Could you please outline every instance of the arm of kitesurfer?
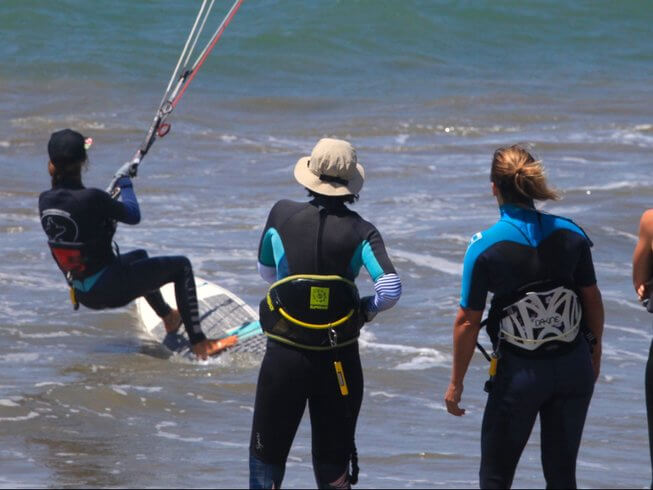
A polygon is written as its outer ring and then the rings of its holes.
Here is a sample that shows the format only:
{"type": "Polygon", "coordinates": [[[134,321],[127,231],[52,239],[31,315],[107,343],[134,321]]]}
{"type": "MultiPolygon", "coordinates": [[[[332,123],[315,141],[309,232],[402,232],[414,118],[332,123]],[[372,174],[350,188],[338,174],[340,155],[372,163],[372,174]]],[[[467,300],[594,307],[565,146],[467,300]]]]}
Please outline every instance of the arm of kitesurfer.
{"type": "Polygon", "coordinates": [[[463,381],[474,352],[480,329],[481,318],[483,312],[460,307],[454,322],[453,335],[453,362],[450,383],[445,396],[445,401],[448,412],[456,416],[461,416],[465,414],[465,410],[459,407],[463,391],[463,381]]]}
{"type": "Polygon", "coordinates": [[[649,210],[644,212],[640,220],[639,229],[639,240],[634,250],[633,257],[632,275],[633,285],[641,301],[649,297],[649,283],[651,279],[651,270],[653,266],[653,251],[652,247],[653,241],[653,210],[649,210]]]}
{"type": "Polygon", "coordinates": [[[98,190],[101,196],[101,206],[103,207],[102,214],[107,218],[132,225],[140,223],[140,210],[138,202],[134,192],[132,183],[130,177],[122,177],[117,181],[116,186],[120,188],[120,197],[121,201],[112,198],[108,193],[98,190]]]}
{"type": "Polygon", "coordinates": [[[585,323],[597,341],[593,346],[592,355],[592,362],[594,371],[595,381],[599,377],[602,352],[602,338],[604,326],[604,309],[601,294],[598,286],[595,284],[588,287],[581,287],[580,290],[583,309],[583,315],[585,319],[585,323]]]}
{"type": "Polygon", "coordinates": [[[596,339],[592,349],[592,361],[595,379],[597,379],[600,371],[600,367],[602,351],[602,338],[604,322],[604,309],[600,291],[597,285],[596,276],[591,251],[591,243],[588,239],[582,248],[574,273],[574,283],[578,286],[581,298],[585,325],[596,339]]]}
{"type": "Polygon", "coordinates": [[[402,292],[401,280],[388,256],[382,237],[376,228],[372,227],[371,231],[363,242],[360,248],[360,259],[374,282],[375,295],[362,298],[362,309],[366,322],[371,321],[377,313],[393,307],[398,301],[402,292]]]}
{"type": "Polygon", "coordinates": [[[282,255],[283,247],[279,234],[274,227],[276,203],[270,212],[264,229],[261,238],[259,246],[257,267],[260,275],[267,282],[271,284],[278,280],[277,272],[277,261],[282,259],[274,255],[282,255]]]}
{"type": "Polygon", "coordinates": [[[462,396],[464,378],[473,355],[480,329],[481,318],[485,307],[488,291],[488,272],[481,254],[487,247],[482,233],[477,233],[472,238],[465,254],[463,265],[460,306],[454,321],[453,334],[453,360],[450,384],[445,395],[445,402],[449,413],[456,416],[462,416],[466,411],[458,406],[462,396]]]}

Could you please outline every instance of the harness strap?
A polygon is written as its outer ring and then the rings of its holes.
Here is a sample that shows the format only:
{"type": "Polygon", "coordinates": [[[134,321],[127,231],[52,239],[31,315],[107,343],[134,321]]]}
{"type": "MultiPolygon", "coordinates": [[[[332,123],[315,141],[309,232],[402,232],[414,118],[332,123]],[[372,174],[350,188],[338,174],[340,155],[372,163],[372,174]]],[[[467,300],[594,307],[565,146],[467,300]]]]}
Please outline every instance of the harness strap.
{"type": "Polygon", "coordinates": [[[292,322],[303,327],[314,329],[330,329],[341,325],[346,322],[352,317],[355,312],[353,309],[344,317],[334,322],[325,324],[315,324],[304,322],[291,316],[282,308],[282,307],[278,307],[279,312],[283,317],[292,322]]]}

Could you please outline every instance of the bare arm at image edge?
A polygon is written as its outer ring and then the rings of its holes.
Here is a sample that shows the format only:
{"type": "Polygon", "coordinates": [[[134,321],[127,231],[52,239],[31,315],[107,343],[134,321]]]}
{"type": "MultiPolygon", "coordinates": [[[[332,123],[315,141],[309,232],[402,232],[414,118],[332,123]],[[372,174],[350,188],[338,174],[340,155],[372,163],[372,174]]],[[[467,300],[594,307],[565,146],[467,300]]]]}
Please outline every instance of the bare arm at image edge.
{"type": "Polygon", "coordinates": [[[633,268],[632,273],[633,285],[638,295],[640,300],[647,298],[649,293],[647,284],[651,278],[651,268],[653,264],[653,251],[652,247],[653,231],[653,210],[649,210],[644,212],[641,218],[639,228],[639,239],[634,251],[633,258],[633,268]]]}

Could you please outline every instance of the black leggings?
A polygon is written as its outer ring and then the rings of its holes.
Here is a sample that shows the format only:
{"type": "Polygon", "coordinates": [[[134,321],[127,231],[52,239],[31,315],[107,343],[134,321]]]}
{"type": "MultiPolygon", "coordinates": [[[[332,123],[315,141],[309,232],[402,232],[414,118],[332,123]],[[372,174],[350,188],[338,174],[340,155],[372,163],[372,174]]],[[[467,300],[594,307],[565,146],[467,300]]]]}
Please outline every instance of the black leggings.
{"type": "Polygon", "coordinates": [[[576,461],[587,412],[593,391],[594,379],[588,344],[581,338],[573,350],[554,358],[532,359],[517,356],[505,349],[499,361],[497,375],[487,402],[482,425],[480,483],[480,488],[507,488],[511,486],[518,461],[527,442],[538,414],[541,425],[541,454],[544,474],[547,488],[576,488],[576,461]]]}
{"type": "Polygon", "coordinates": [[[261,367],[258,382],[250,445],[250,488],[279,488],[282,481],[287,457],[308,400],[312,434],[312,451],[315,476],[319,489],[349,485],[349,464],[354,448],[354,433],[363,395],[363,377],[357,343],[337,349],[338,358],[342,364],[350,395],[346,396],[341,395],[335,371],[333,351],[317,352],[292,347],[270,339],[261,367]]]}
{"type": "Polygon", "coordinates": [[[185,256],[168,256],[149,258],[145,250],[137,250],[117,256],[90,291],[86,292],[76,291],[79,302],[90,309],[100,309],[121,307],[143,295],[158,316],[164,317],[172,310],[164,300],[159,290],[165,284],[174,282],[177,306],[192,343],[203,339],[199,318],[199,312],[194,277],[190,261],[185,256]]]}
{"type": "MultiPolygon", "coordinates": [[[[646,406],[647,412],[648,424],[649,444],[651,460],[651,465],[653,468],[653,341],[650,347],[648,361],[647,361],[645,377],[646,406]]],[[[653,482],[650,487],[653,488],[653,482]]]]}

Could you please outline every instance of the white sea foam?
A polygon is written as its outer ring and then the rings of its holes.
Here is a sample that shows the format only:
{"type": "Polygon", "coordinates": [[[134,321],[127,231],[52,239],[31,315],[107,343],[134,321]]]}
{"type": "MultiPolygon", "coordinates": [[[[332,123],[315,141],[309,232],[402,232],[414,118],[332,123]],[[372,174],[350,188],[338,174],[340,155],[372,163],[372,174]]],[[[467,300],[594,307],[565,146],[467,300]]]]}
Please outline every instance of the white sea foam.
{"type": "Polygon", "coordinates": [[[462,275],[462,265],[440,257],[404,251],[405,250],[392,249],[390,254],[396,257],[402,258],[411,262],[419,266],[425,267],[452,275],[462,275]]]}
{"type": "Polygon", "coordinates": [[[470,237],[456,234],[448,233],[440,233],[437,238],[442,239],[449,241],[455,242],[455,243],[463,245],[467,245],[469,242],[470,237]]]}
{"type": "Polygon", "coordinates": [[[428,356],[418,356],[407,362],[401,363],[395,366],[395,370],[422,370],[429,369],[435,367],[439,367],[450,364],[449,363],[448,359],[441,355],[438,359],[428,356]]]}
{"type": "Polygon", "coordinates": [[[39,417],[39,416],[38,412],[30,411],[27,415],[23,416],[9,417],[0,417],[0,422],[6,422],[23,421],[33,419],[39,417]]]}
{"type": "Polygon", "coordinates": [[[164,421],[156,425],[155,427],[157,431],[156,436],[160,437],[179,441],[184,442],[200,442],[204,440],[203,437],[183,437],[177,434],[161,430],[167,428],[175,427],[178,425],[174,422],[164,421]]]}
{"type": "Polygon", "coordinates": [[[604,343],[602,347],[602,351],[604,358],[608,358],[613,359],[619,361],[631,360],[643,361],[647,361],[648,357],[647,352],[647,345],[641,353],[634,352],[624,349],[617,348],[605,343],[604,343]]]}
{"type": "Polygon", "coordinates": [[[224,134],[220,136],[220,140],[227,143],[231,143],[237,140],[238,139],[237,136],[229,134],[224,134]]]}
{"type": "Polygon", "coordinates": [[[579,460],[578,461],[578,466],[583,467],[595,469],[605,470],[609,470],[610,468],[609,466],[597,463],[592,463],[587,461],[579,460]]]}
{"type": "MultiPolygon", "coordinates": [[[[447,409],[446,406],[444,404],[437,402],[430,402],[425,405],[428,407],[436,410],[445,411],[446,413],[447,409]]],[[[469,412],[469,410],[467,410],[465,411],[469,412]]]]}
{"type": "Polygon", "coordinates": [[[637,235],[623,231],[617,229],[609,226],[602,226],[601,229],[608,233],[610,235],[617,236],[621,236],[627,238],[633,242],[637,242],[639,240],[638,239],[637,235]]]}
{"type": "Polygon", "coordinates": [[[392,394],[384,391],[371,391],[369,395],[372,397],[376,397],[381,396],[385,398],[389,398],[391,399],[400,396],[396,394],[392,394]]]}
{"type": "Polygon", "coordinates": [[[398,354],[418,355],[411,360],[397,364],[393,369],[402,370],[421,370],[444,366],[450,362],[451,357],[433,348],[419,347],[397,344],[387,344],[372,342],[361,337],[359,341],[361,348],[388,352],[394,352],[398,354]]]}
{"type": "Polygon", "coordinates": [[[71,332],[59,331],[44,333],[36,333],[30,334],[19,330],[18,333],[19,337],[24,338],[35,338],[39,339],[48,338],[52,338],[67,337],[71,335],[71,332]]]}
{"type": "Polygon", "coordinates": [[[589,161],[588,160],[584,158],[576,157],[562,156],[561,159],[563,161],[575,162],[580,163],[586,163],[589,161]]]}
{"type": "Polygon", "coordinates": [[[402,145],[406,143],[410,136],[409,134],[400,134],[396,136],[395,141],[397,144],[402,145]]]}
{"type": "Polygon", "coordinates": [[[20,406],[20,405],[13,401],[9,399],[0,399],[0,406],[9,407],[16,407],[20,406]]]}
{"type": "Polygon", "coordinates": [[[158,386],[152,387],[132,385],[112,385],[112,389],[117,392],[122,392],[126,394],[125,392],[131,390],[140,392],[151,393],[155,393],[159,392],[163,390],[163,388],[158,386]]]}
{"type": "Polygon", "coordinates": [[[634,300],[628,300],[608,295],[604,295],[604,300],[610,301],[622,306],[641,312],[644,312],[644,307],[638,302],[634,300]]]}
{"type": "Polygon", "coordinates": [[[643,187],[647,187],[651,186],[651,182],[647,180],[644,179],[640,180],[624,180],[606,183],[607,184],[594,185],[590,185],[579,187],[574,187],[566,189],[567,192],[572,191],[598,191],[607,190],[630,189],[638,188],[643,187]]]}
{"type": "Polygon", "coordinates": [[[39,359],[39,354],[35,353],[8,353],[10,354],[0,355],[0,362],[12,362],[10,363],[22,362],[26,363],[29,362],[33,362],[39,359]]]}
{"type": "Polygon", "coordinates": [[[650,339],[651,336],[648,328],[645,330],[628,327],[619,326],[607,324],[605,324],[605,328],[609,330],[615,330],[621,332],[627,333],[647,339],[650,339]]]}
{"type": "Polygon", "coordinates": [[[249,443],[238,443],[227,441],[213,440],[215,441],[210,441],[213,443],[222,446],[226,447],[247,448],[249,447],[249,443]]]}

